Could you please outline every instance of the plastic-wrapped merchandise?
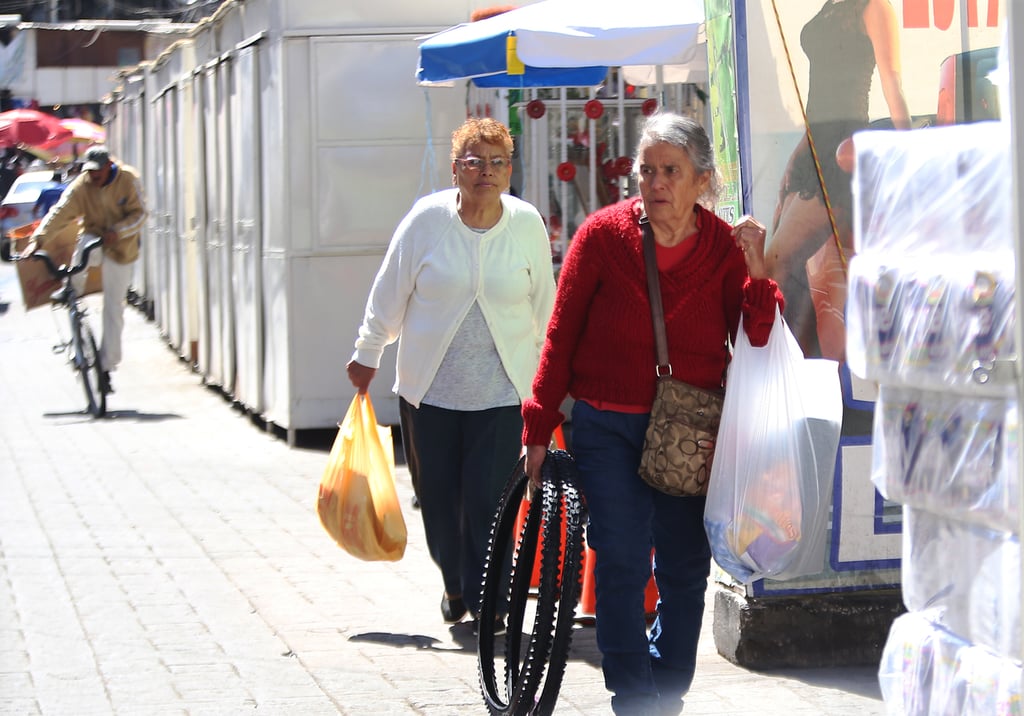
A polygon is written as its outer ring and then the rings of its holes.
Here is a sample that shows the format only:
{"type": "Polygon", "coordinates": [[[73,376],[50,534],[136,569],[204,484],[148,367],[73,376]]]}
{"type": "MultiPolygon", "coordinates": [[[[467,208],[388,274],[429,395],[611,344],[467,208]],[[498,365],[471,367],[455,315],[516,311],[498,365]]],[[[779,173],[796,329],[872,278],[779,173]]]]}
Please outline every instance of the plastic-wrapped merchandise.
{"type": "Polygon", "coordinates": [[[911,610],[932,609],[936,621],[966,640],[987,647],[999,655],[1015,659],[1021,659],[1020,594],[1020,540],[1010,532],[987,529],[976,525],[905,506],[903,512],[902,592],[905,604],[911,610]]]}
{"type": "Polygon", "coordinates": [[[890,384],[957,392],[968,395],[1003,397],[1016,394],[1012,371],[996,369],[1000,361],[1007,366],[1014,357],[1014,260],[1012,252],[997,254],[975,254],[968,263],[962,256],[945,254],[893,265],[891,256],[878,252],[855,256],[849,268],[848,355],[851,370],[864,378],[890,384]]]}
{"type": "Polygon", "coordinates": [[[958,678],[957,667],[958,656],[969,644],[955,634],[932,628],[937,632],[932,641],[933,672],[931,682],[931,693],[929,699],[930,714],[963,715],[967,697],[965,685],[962,680],[958,678]]]}
{"type": "Polygon", "coordinates": [[[892,624],[880,661],[879,672],[879,684],[889,716],[909,716],[929,714],[933,675],[936,667],[933,653],[935,641],[940,635],[938,630],[920,614],[911,612],[896,618],[892,624]]]}
{"type": "Polygon", "coordinates": [[[883,497],[921,509],[997,530],[1016,532],[1019,528],[1019,490],[1016,468],[1019,457],[1016,435],[1019,420],[1016,400],[968,398],[950,393],[889,386],[882,384],[875,407],[874,420],[872,481],[883,497]]]}
{"type": "Polygon", "coordinates": [[[986,648],[967,642],[934,621],[937,614],[932,610],[904,614],[894,620],[884,647],[879,669],[879,683],[889,716],[1022,716],[1021,689],[1021,667],[1018,662],[998,656],[986,648]]]}
{"type": "Polygon", "coordinates": [[[990,712],[998,716],[1024,716],[1024,692],[1022,692],[1022,670],[1020,662],[999,658],[999,674],[997,686],[996,709],[990,712]]]}
{"type": "Polygon", "coordinates": [[[959,390],[968,394],[994,396],[1014,394],[1013,376],[1001,381],[998,361],[1013,358],[1014,246],[1010,210],[1012,206],[1008,128],[996,121],[907,132],[885,131],[859,132],[855,138],[857,161],[853,179],[855,254],[849,264],[849,300],[847,310],[847,359],[852,372],[867,379],[912,387],[959,390]]]}
{"type": "Polygon", "coordinates": [[[991,714],[995,716],[1021,715],[1020,683],[1021,671],[1018,665],[1011,660],[997,656],[988,649],[975,645],[967,645],[958,651],[952,688],[963,694],[960,710],[947,713],[978,714],[991,714]]]}
{"type": "Polygon", "coordinates": [[[980,122],[914,131],[866,131],[855,134],[856,163],[853,178],[855,250],[857,254],[882,253],[900,257],[901,266],[914,266],[914,257],[926,258],[940,254],[958,254],[972,266],[974,253],[1014,251],[1010,219],[1011,193],[1010,135],[1008,127],[999,122],[980,122]]]}
{"type": "Polygon", "coordinates": [[[909,612],[895,620],[883,653],[879,678],[888,713],[894,716],[1024,716],[1021,704],[1020,541],[1019,430],[1015,334],[1016,243],[1013,228],[1012,158],[1009,122],[980,122],[915,131],[861,132],[855,138],[856,163],[853,179],[855,252],[849,264],[846,320],[847,362],[852,373],[880,384],[874,415],[872,481],[884,497],[903,503],[902,593],[909,612]]]}

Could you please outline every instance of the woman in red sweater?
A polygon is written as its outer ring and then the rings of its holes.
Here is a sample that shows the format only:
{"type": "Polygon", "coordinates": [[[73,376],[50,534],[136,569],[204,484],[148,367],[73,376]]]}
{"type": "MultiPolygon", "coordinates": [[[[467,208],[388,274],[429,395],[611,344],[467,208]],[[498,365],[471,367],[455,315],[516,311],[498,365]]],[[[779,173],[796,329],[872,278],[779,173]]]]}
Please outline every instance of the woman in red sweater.
{"type": "Polygon", "coordinates": [[[703,525],[704,497],[673,497],[648,486],[637,473],[655,386],[655,348],[639,221],[646,212],[654,232],[670,357],[674,377],[704,388],[721,388],[730,356],[727,340],[735,338],[740,318],[753,345],[765,345],[782,298],[764,263],[765,227],[748,217],[732,228],[709,210],[719,186],[709,137],[696,121],[666,112],[650,117],[643,127],[634,164],[640,195],[597,211],[576,232],[560,275],[555,305],[530,398],[523,405],[526,472],[536,485],[553,430],[565,419],[559,408],[568,393],[575,399],[572,415],[572,447],[589,516],[587,540],[596,553],[596,629],[606,687],[613,692],[612,707],[616,714],[671,713],[682,708],[682,698],[692,682],[710,564],[710,551],[703,525]],[[651,550],[659,596],[657,617],[648,636],[643,595],[652,570],[651,550]]]}

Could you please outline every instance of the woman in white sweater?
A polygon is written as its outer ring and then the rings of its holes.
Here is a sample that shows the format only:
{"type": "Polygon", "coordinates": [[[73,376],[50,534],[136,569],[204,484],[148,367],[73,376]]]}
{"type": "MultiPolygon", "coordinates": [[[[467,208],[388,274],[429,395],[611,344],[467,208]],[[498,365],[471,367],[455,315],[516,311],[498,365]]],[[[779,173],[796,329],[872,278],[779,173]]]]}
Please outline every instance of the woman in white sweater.
{"type": "Polygon", "coordinates": [[[444,590],[440,606],[445,622],[458,622],[468,612],[477,615],[490,528],[500,494],[520,454],[522,426],[520,404],[530,391],[553,302],[555,288],[549,240],[542,218],[533,206],[508,194],[513,143],[507,128],[495,120],[470,118],[452,134],[453,187],[419,199],[397,228],[370,293],[353,356],[347,367],[349,378],[361,393],[367,390],[386,346],[398,339],[396,391],[400,398],[400,419],[407,462],[419,502],[430,556],[441,570],[444,590]]]}

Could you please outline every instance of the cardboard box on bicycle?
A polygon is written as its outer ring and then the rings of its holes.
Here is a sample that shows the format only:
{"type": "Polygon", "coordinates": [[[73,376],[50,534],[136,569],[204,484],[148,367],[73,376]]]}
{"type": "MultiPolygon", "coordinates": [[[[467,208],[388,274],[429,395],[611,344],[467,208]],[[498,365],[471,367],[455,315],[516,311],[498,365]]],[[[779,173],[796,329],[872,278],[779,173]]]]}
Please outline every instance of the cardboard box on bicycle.
{"type": "MultiPolygon", "coordinates": [[[[26,310],[49,304],[51,294],[58,290],[62,285],[60,281],[52,277],[44,263],[40,261],[30,260],[17,262],[16,267],[26,310]]],[[[58,266],[70,262],[80,228],[80,223],[73,223],[47,241],[46,250],[58,266]]],[[[22,251],[39,222],[38,220],[31,223],[17,227],[6,233],[14,243],[15,251],[22,251]]],[[[95,293],[102,290],[102,266],[88,268],[85,294],[95,293]]]]}

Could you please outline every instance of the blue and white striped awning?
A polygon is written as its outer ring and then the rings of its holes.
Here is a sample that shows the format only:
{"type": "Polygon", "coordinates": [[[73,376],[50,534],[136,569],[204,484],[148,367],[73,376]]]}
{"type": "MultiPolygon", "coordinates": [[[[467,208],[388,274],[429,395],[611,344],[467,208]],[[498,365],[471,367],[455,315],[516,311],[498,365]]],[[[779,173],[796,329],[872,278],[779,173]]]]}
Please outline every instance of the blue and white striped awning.
{"type": "Polygon", "coordinates": [[[420,43],[417,82],[428,85],[471,79],[481,87],[534,87],[589,86],[602,82],[610,66],[668,66],[689,67],[706,77],[707,63],[703,44],[704,0],[634,0],[626,2],[583,0],[545,0],[478,21],[458,25],[431,36],[420,43]],[[516,59],[524,65],[516,71],[516,59]]]}

